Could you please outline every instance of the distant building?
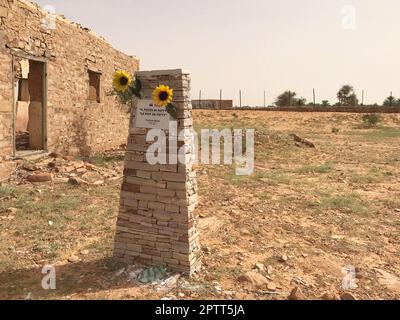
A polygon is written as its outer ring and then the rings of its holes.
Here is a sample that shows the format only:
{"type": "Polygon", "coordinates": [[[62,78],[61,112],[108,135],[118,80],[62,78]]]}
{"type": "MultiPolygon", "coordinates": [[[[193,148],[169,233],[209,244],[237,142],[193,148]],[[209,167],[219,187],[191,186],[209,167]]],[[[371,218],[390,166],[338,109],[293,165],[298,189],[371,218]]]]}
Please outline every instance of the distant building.
{"type": "Polygon", "coordinates": [[[233,100],[226,100],[212,99],[209,99],[205,100],[192,100],[192,105],[194,109],[216,109],[214,110],[223,109],[232,109],[233,107],[233,100]]]}

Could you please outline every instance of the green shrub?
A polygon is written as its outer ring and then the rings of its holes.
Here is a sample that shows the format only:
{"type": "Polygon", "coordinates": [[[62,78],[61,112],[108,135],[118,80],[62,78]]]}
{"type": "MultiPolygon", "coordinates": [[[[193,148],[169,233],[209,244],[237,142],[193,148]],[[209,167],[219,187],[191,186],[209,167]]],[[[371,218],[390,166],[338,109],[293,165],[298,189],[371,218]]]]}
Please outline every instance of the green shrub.
{"type": "Polygon", "coordinates": [[[364,115],[363,118],[362,117],[364,127],[368,127],[367,128],[378,126],[377,125],[380,121],[380,116],[377,114],[366,114],[368,115],[364,115]]]}

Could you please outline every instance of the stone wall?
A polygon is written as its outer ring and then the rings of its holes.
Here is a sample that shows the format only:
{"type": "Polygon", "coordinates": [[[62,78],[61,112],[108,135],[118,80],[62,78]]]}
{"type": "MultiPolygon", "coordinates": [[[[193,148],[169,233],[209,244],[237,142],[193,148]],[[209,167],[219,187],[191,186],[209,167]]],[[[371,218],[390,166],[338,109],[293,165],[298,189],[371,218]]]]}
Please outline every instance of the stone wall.
{"type": "Polygon", "coordinates": [[[400,113],[400,107],[373,106],[357,106],[353,107],[337,106],[326,107],[322,106],[305,106],[301,107],[297,106],[290,106],[286,107],[238,107],[232,108],[221,108],[221,110],[235,110],[258,111],[265,111],[288,112],[318,112],[323,113],[323,112],[346,113],[400,113]]]}
{"type": "Polygon", "coordinates": [[[310,106],[298,107],[293,106],[289,107],[278,107],[268,108],[269,111],[275,111],[298,112],[332,112],[353,113],[400,113],[400,107],[373,106],[332,106],[328,107],[320,106],[310,106]]]}
{"type": "MultiPolygon", "coordinates": [[[[191,145],[192,141],[188,135],[186,140],[178,143],[178,147],[186,146],[186,158],[185,163],[173,164],[162,164],[150,165],[146,160],[146,152],[151,143],[146,143],[146,136],[148,129],[135,128],[135,113],[132,114],[125,165],[124,178],[121,194],[121,202],[116,234],[114,256],[118,259],[129,264],[138,262],[150,265],[164,265],[173,270],[190,274],[199,270],[201,262],[199,236],[199,217],[195,210],[197,202],[197,193],[196,174],[192,166],[191,157],[191,145]]],[[[167,85],[174,89],[174,104],[178,109],[178,134],[182,129],[189,130],[193,128],[192,109],[190,98],[190,79],[188,74],[179,70],[169,70],[167,71],[139,72],[137,76],[143,86],[143,98],[151,99],[152,90],[159,84],[167,85]]],[[[167,149],[167,156],[178,153],[167,149]]],[[[172,134],[166,130],[167,138],[172,134]]]]}
{"type": "MultiPolygon", "coordinates": [[[[129,107],[119,105],[115,98],[108,95],[112,88],[112,76],[115,70],[124,69],[132,73],[138,70],[139,62],[137,58],[126,55],[114,49],[103,39],[77,24],[71,22],[60,16],[50,16],[33,4],[20,0],[0,0],[0,156],[6,157],[11,155],[13,151],[13,82],[14,82],[12,54],[46,59],[47,65],[47,151],[56,151],[71,154],[91,154],[115,148],[126,142],[129,122],[129,107]],[[100,103],[89,100],[89,70],[101,73],[100,86],[100,103]]],[[[18,59],[14,63],[14,72],[18,67],[18,59]]]]}
{"type": "Polygon", "coordinates": [[[192,104],[194,109],[232,109],[233,107],[233,100],[225,100],[210,99],[206,100],[192,100],[192,104]]]}

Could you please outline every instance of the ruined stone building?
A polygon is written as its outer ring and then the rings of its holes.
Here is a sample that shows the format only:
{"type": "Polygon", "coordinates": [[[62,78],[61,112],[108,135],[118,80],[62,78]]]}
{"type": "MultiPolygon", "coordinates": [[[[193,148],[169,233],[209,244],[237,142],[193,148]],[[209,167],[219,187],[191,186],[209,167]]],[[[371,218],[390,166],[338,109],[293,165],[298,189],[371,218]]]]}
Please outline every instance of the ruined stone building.
{"type": "Polygon", "coordinates": [[[139,59],[124,54],[114,49],[103,39],[95,35],[89,30],[69,21],[63,17],[48,13],[37,6],[24,0],[0,0],[0,178],[2,170],[4,174],[7,159],[33,152],[55,151],[74,155],[78,154],[87,155],[115,148],[125,143],[128,133],[129,111],[127,107],[119,104],[114,96],[109,95],[112,89],[112,77],[115,70],[124,69],[133,73],[139,69],[139,59]]]}

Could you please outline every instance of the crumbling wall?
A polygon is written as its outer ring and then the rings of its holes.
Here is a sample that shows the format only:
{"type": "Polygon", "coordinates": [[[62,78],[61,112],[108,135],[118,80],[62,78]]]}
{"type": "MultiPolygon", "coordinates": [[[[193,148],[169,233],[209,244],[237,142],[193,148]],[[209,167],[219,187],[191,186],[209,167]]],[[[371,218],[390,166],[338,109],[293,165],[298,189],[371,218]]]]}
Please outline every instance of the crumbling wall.
{"type": "Polygon", "coordinates": [[[228,109],[232,109],[233,107],[233,100],[223,100],[213,99],[215,100],[209,99],[205,99],[207,100],[192,100],[192,104],[194,109],[216,109],[214,110],[222,109],[226,110],[228,109]]]}
{"type": "MultiPolygon", "coordinates": [[[[0,156],[10,155],[12,151],[12,124],[13,120],[12,107],[12,96],[13,92],[11,76],[11,57],[7,53],[4,47],[0,47],[0,156]]],[[[0,32],[0,45],[1,43],[1,30],[0,32]]]]}
{"type": "Polygon", "coordinates": [[[46,59],[47,65],[47,124],[48,150],[72,154],[90,154],[115,148],[125,143],[129,124],[129,111],[127,107],[119,105],[115,98],[108,95],[112,88],[112,76],[115,70],[124,69],[133,73],[139,69],[139,59],[126,55],[114,49],[103,39],[96,36],[90,31],[59,16],[50,15],[40,9],[35,5],[22,0],[0,0],[0,148],[0,156],[9,156],[12,152],[13,92],[12,67],[12,53],[17,55],[22,54],[46,59]],[[101,73],[100,103],[89,100],[89,70],[101,73]]]}

